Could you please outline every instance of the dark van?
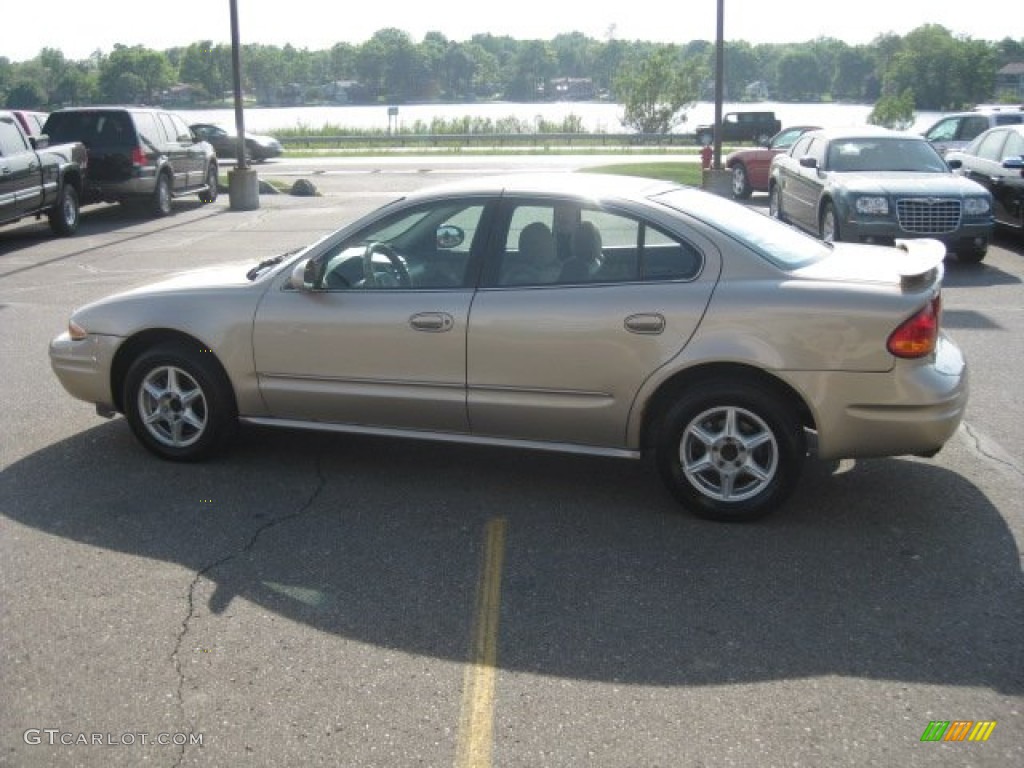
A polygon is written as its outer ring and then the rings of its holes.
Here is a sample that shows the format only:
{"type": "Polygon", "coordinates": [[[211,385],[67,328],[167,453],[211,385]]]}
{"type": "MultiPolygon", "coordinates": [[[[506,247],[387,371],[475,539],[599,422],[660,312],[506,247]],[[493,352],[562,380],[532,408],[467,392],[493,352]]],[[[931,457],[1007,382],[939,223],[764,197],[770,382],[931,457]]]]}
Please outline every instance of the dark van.
{"type": "Polygon", "coordinates": [[[89,154],[89,172],[82,202],[145,202],[156,217],[170,214],[172,198],[196,193],[202,203],[214,202],[218,192],[218,167],[215,153],[211,145],[196,138],[184,120],[176,114],[157,109],[129,107],[86,107],[62,109],[49,114],[43,129],[53,143],[80,141],[87,147],[89,154]]]}

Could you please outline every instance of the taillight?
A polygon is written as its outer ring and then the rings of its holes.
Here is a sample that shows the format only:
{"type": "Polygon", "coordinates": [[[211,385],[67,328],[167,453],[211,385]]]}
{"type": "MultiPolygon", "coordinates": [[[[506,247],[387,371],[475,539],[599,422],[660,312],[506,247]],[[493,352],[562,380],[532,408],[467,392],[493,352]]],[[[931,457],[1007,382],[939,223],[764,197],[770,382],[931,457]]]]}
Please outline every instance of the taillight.
{"type": "Polygon", "coordinates": [[[923,357],[932,353],[935,348],[940,325],[941,307],[941,297],[937,294],[929,304],[894,330],[887,340],[887,347],[890,353],[897,357],[910,359],[923,357]]]}
{"type": "Polygon", "coordinates": [[[132,151],[132,155],[131,157],[133,166],[141,167],[146,165],[146,156],[141,146],[135,146],[132,151]]]}

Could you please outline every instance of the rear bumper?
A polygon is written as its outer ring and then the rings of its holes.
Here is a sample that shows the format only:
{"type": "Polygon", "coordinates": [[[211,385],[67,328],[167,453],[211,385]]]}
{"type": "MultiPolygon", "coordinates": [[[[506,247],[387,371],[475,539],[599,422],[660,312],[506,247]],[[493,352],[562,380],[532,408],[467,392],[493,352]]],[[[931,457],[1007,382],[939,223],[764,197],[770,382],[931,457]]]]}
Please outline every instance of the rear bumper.
{"type": "Polygon", "coordinates": [[[804,394],[816,419],[818,456],[823,459],[858,458],[919,454],[928,455],[937,452],[956,431],[963,418],[968,398],[968,369],[962,353],[947,337],[941,337],[935,354],[929,363],[899,360],[892,371],[876,373],[835,372],[793,373],[785,375],[791,384],[804,394]]]}

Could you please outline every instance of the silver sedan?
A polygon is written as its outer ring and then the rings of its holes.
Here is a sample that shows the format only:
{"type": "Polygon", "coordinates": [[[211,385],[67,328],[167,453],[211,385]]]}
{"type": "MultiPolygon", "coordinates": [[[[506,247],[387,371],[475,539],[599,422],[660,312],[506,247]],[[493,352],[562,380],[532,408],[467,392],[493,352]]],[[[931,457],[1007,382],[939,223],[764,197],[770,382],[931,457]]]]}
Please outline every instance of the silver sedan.
{"type": "Polygon", "coordinates": [[[959,350],[939,329],[944,246],[933,240],[902,241],[891,247],[823,243],[726,199],[664,182],[587,174],[520,175],[482,179],[410,194],[300,250],[261,263],[237,264],[180,276],[96,302],[73,312],[68,329],[50,342],[51,365],[66,390],[106,415],[123,414],[143,446],[164,459],[203,460],[226,446],[240,423],[640,458],[650,453],[670,491],[695,514],[719,520],[752,520],[779,506],[796,485],[806,453],[826,459],[936,453],[956,430],[968,399],[966,366],[959,350]]]}

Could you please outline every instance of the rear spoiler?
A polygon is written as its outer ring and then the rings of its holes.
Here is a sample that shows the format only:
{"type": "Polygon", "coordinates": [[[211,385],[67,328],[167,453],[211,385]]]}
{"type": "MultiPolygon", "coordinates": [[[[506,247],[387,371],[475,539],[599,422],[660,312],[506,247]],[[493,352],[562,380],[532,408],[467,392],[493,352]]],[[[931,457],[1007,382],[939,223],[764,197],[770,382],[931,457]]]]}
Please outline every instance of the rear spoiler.
{"type": "Polygon", "coordinates": [[[919,291],[941,280],[944,273],[943,264],[946,252],[946,246],[938,240],[927,238],[919,239],[895,239],[895,247],[906,252],[907,257],[900,260],[898,269],[901,280],[901,289],[906,292],[919,291]]]}

